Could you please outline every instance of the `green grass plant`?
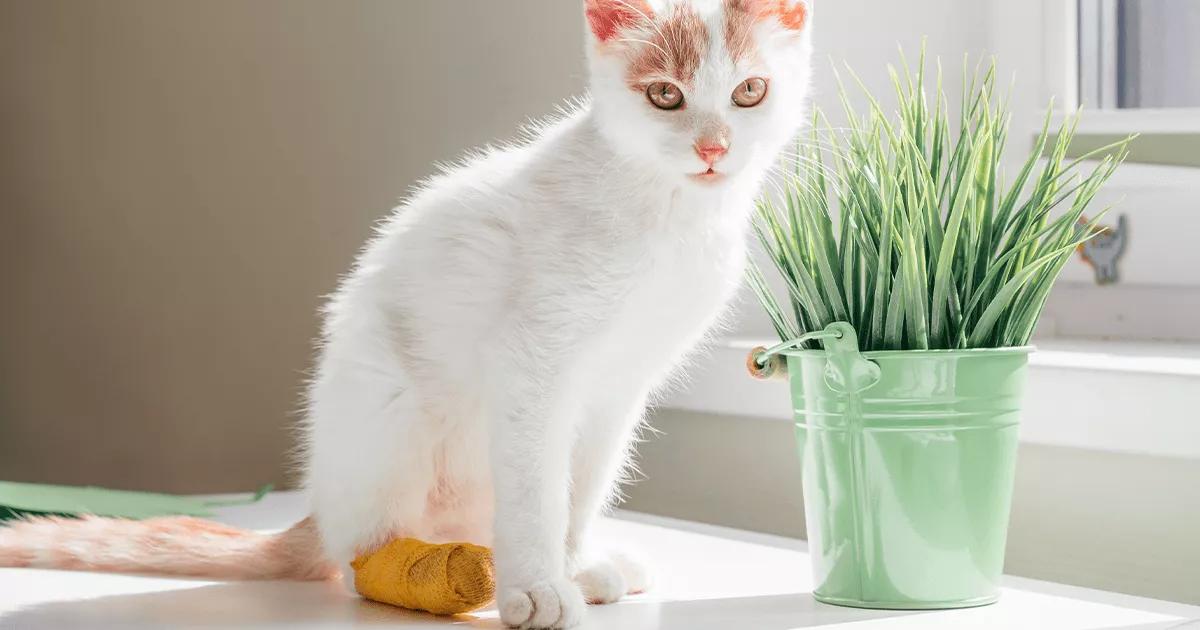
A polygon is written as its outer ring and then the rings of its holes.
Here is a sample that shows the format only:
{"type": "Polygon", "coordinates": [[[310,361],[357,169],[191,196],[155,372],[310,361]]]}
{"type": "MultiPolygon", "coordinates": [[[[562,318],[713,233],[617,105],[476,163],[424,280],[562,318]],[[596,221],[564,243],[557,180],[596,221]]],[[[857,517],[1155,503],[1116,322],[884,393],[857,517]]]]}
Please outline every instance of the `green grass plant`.
{"type": "Polygon", "coordinates": [[[751,265],[748,278],[782,341],[842,320],[854,326],[863,351],[985,348],[1027,345],[1055,280],[1078,246],[1091,235],[1099,214],[1088,222],[1083,215],[1127,153],[1128,138],[1069,161],[1066,156],[1080,113],[1068,114],[1054,132],[1049,111],[1029,153],[1014,178],[1006,183],[1002,170],[1010,120],[1007,102],[995,94],[995,63],[973,73],[965,72],[957,116],[950,113],[939,63],[934,77],[926,77],[924,52],[914,70],[889,68],[897,102],[891,113],[850,73],[866,104],[865,113],[855,110],[849,90],[839,76],[841,99],[849,126],[834,128],[819,110],[811,129],[799,141],[793,164],[783,170],[757,203],[755,231],[786,291],[776,294],[757,265],[751,265]]]}

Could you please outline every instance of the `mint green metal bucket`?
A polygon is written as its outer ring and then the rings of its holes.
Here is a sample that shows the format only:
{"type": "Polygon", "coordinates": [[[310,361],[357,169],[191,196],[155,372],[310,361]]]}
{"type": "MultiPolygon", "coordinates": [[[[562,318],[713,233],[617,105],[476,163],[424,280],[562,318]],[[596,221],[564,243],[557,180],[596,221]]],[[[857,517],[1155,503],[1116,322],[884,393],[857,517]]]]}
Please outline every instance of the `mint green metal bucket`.
{"type": "Polygon", "coordinates": [[[827,603],[867,608],[930,609],[977,606],[995,602],[1002,571],[1017,448],[1017,430],[1029,348],[870,352],[859,354],[853,328],[835,323],[827,331],[838,331],[838,339],[825,339],[825,350],[784,350],[803,469],[804,504],[816,599],[827,603]]]}

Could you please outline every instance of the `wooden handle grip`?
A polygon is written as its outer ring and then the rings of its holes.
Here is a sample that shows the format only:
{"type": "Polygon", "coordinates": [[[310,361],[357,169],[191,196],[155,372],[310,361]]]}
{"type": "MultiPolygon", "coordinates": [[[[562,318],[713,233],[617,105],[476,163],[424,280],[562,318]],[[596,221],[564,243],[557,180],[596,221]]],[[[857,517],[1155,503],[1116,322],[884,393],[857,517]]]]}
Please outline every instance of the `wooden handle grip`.
{"type": "Polygon", "coordinates": [[[766,347],[760,346],[752,349],[747,356],[746,365],[751,376],[760,380],[787,380],[787,369],[786,360],[778,354],[767,357],[764,363],[760,363],[760,358],[766,351],[766,347]]]}

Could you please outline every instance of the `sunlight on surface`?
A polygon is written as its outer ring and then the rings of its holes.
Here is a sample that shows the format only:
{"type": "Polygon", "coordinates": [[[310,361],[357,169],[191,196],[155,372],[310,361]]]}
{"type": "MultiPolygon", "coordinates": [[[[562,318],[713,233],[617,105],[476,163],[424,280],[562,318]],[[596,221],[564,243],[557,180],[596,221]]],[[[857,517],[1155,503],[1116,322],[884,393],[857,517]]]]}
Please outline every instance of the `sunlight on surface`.
{"type": "Polygon", "coordinates": [[[5,588],[0,601],[0,621],[6,614],[32,606],[55,602],[82,601],[117,595],[135,595],[201,588],[219,583],[211,581],[180,579],[112,574],[98,578],[98,574],[82,572],[32,569],[0,569],[0,579],[8,577],[14,579],[4,579],[5,588]]]}
{"type": "Polygon", "coordinates": [[[691,601],[722,598],[770,596],[810,592],[812,587],[808,557],[805,551],[718,538],[704,534],[616,519],[607,519],[600,524],[597,532],[607,541],[636,541],[636,547],[626,550],[650,561],[655,573],[655,588],[644,596],[650,601],[691,601]],[[705,570],[696,570],[696,566],[703,566],[705,570]]]}

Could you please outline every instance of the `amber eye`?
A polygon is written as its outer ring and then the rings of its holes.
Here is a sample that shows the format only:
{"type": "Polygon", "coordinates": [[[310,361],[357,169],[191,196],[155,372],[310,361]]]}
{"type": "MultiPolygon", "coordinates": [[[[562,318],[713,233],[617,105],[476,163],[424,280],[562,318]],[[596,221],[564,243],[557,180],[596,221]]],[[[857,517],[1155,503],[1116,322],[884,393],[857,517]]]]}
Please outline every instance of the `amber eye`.
{"type": "Polygon", "coordinates": [[[765,97],[767,92],[767,82],[765,79],[756,77],[747,79],[737,86],[733,92],[731,97],[734,104],[740,107],[746,108],[753,107],[761,103],[765,97]]]}
{"type": "Polygon", "coordinates": [[[663,110],[672,110],[677,109],[683,105],[684,99],[682,92],[677,86],[668,82],[656,82],[648,86],[647,91],[647,99],[656,107],[663,110]]]}

